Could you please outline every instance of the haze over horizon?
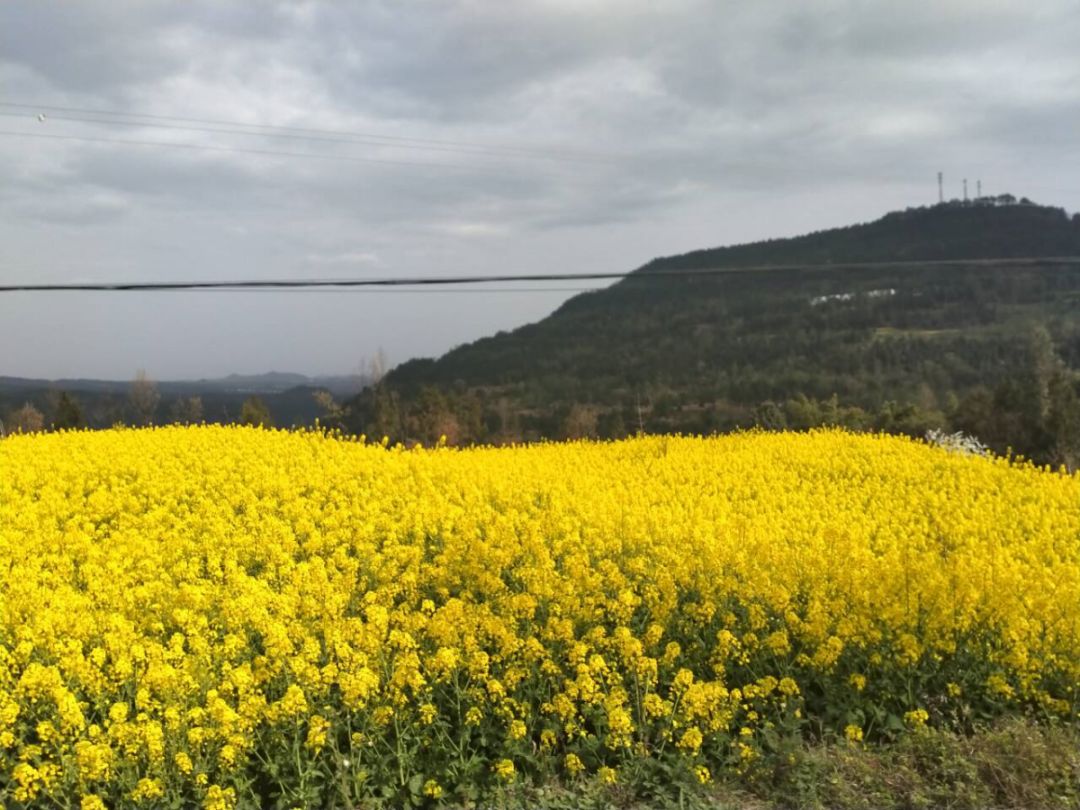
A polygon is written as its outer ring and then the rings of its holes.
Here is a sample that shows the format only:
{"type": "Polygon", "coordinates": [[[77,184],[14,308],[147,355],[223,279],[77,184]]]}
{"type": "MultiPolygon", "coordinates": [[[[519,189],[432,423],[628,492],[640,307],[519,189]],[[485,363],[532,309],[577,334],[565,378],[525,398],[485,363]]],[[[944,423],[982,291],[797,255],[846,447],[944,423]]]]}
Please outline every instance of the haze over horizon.
{"type": "MultiPolygon", "coordinates": [[[[891,210],[937,201],[936,171],[945,171],[948,197],[960,197],[963,177],[989,194],[1010,192],[1073,211],[1080,209],[1079,157],[1073,141],[1080,124],[1080,15],[1069,0],[1040,3],[1037,12],[1005,2],[959,0],[898,9],[849,2],[760,4],[553,2],[508,5],[486,2],[340,6],[332,3],[10,3],[0,14],[0,282],[38,282],[361,277],[633,270],[653,257],[869,221],[891,210]],[[241,123],[365,134],[363,138],[246,128],[241,123]],[[123,118],[53,108],[123,112],[123,118]]],[[[163,380],[281,371],[313,375],[356,372],[381,346],[393,364],[544,317],[572,294],[564,281],[546,292],[430,293],[221,292],[0,294],[0,376],[130,378],[138,367],[163,380]]]]}

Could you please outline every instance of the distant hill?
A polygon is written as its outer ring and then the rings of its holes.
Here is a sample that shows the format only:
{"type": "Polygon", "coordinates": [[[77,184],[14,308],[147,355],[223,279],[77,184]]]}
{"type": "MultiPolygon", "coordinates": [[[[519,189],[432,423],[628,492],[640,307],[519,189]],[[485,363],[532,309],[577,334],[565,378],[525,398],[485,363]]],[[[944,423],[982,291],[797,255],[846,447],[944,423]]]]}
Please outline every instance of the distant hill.
{"type": "Polygon", "coordinates": [[[181,381],[162,383],[163,387],[179,391],[194,388],[206,390],[260,393],[279,393],[300,387],[325,389],[336,395],[347,396],[357,393],[367,383],[367,379],[361,375],[308,376],[294,373],[270,372],[265,374],[251,375],[232,374],[223,378],[211,379],[202,379],[195,381],[181,381]]]}
{"type": "MultiPolygon", "coordinates": [[[[195,395],[211,391],[222,393],[226,392],[263,394],[280,393],[296,387],[323,388],[336,395],[348,396],[356,393],[363,388],[367,381],[362,375],[310,376],[293,373],[271,372],[257,375],[231,374],[225,377],[207,379],[162,381],[155,383],[162,392],[189,395],[195,395]]],[[[83,392],[101,392],[124,393],[130,388],[131,380],[106,380],[82,378],[74,378],[50,380],[46,379],[0,376],[0,392],[46,388],[83,392]]]]}
{"type": "Polygon", "coordinates": [[[351,403],[351,425],[358,430],[426,441],[443,432],[461,441],[551,438],[578,435],[616,436],[642,427],[654,431],[711,431],[760,422],[763,407],[791,415],[791,402],[876,412],[908,404],[930,414],[946,414],[962,396],[981,386],[993,386],[1027,368],[1031,329],[1043,326],[1067,367],[1080,369],[1080,263],[1027,262],[990,266],[964,262],[953,265],[871,266],[877,263],[1080,256],[1080,218],[1057,208],[983,200],[976,204],[952,203],[891,213],[873,222],[783,239],[710,249],[654,260],[606,290],[577,295],[542,321],[458,347],[436,360],[411,360],[390,372],[379,387],[367,390],[351,403]],[[782,270],[667,276],[668,271],[709,271],[767,265],[795,265],[782,270]]]}
{"type": "MultiPolygon", "coordinates": [[[[315,419],[326,415],[326,409],[315,399],[318,392],[327,392],[339,400],[355,396],[369,381],[362,375],[308,376],[293,373],[271,372],[256,375],[233,374],[222,378],[191,380],[158,381],[154,384],[161,396],[154,422],[163,423],[175,418],[181,401],[196,397],[201,401],[201,418],[209,422],[232,422],[238,419],[244,400],[257,395],[266,404],[277,426],[311,425],[315,419]]],[[[131,420],[128,398],[131,380],[65,379],[50,380],[0,376],[0,422],[28,402],[50,420],[61,391],[73,397],[90,427],[104,427],[131,420]]]]}

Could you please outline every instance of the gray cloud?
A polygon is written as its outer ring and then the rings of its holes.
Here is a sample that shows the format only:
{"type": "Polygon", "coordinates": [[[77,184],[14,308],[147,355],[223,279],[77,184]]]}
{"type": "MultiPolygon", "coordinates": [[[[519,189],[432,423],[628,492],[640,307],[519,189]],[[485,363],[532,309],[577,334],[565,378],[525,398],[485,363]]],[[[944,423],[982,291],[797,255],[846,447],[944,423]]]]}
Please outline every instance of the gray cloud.
{"type": "MultiPolygon", "coordinates": [[[[384,135],[352,143],[65,121],[59,112],[41,123],[29,110],[1,117],[0,150],[0,279],[212,278],[631,269],[654,256],[848,223],[935,198],[935,171],[944,170],[954,195],[962,177],[1073,209],[1080,207],[1074,135],[1080,125],[1080,19],[1071,0],[1047,0],[1032,8],[1001,0],[900,4],[831,0],[820,3],[593,0],[366,2],[243,3],[236,0],[144,3],[8,3],[0,8],[0,100],[384,135]]],[[[394,359],[440,352],[454,344],[541,317],[560,303],[565,293],[517,295],[179,295],[167,297],[0,297],[0,374],[128,376],[140,366],[161,377],[261,370],[343,371],[382,345],[394,359]],[[50,328],[78,340],[25,340],[50,328]]]]}

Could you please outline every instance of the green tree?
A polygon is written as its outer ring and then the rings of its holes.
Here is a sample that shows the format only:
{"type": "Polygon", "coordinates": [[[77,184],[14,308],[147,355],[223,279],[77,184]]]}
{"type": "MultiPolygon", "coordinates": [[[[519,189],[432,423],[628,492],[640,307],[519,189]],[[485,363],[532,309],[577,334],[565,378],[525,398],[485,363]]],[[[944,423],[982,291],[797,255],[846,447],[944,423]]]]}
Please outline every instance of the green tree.
{"type": "Polygon", "coordinates": [[[1065,466],[1075,470],[1080,460],[1080,399],[1072,373],[1060,358],[1045,329],[1038,328],[1032,331],[1026,346],[1027,372],[1015,378],[1002,381],[991,392],[984,388],[977,388],[964,397],[950,415],[952,426],[978,438],[998,453],[1013,452],[1039,463],[1065,466]]]}
{"type": "Polygon", "coordinates": [[[427,445],[433,445],[445,437],[448,444],[457,444],[461,438],[461,429],[457,418],[446,395],[433,385],[422,389],[413,407],[408,414],[407,423],[410,439],[415,439],[427,445]]]}
{"type": "Polygon", "coordinates": [[[787,429],[787,418],[782,408],[773,401],[764,401],[754,409],[753,417],[755,425],[766,430],[775,431],[787,429]]]}
{"type": "Polygon", "coordinates": [[[1064,465],[1071,473],[1080,468],[1080,397],[1077,392],[1075,383],[1066,372],[1062,371],[1052,377],[1048,387],[1049,404],[1046,425],[1051,442],[1047,460],[1053,465],[1064,465]]]}
{"type": "Polygon", "coordinates": [[[597,427],[597,431],[602,438],[609,439],[620,439],[626,437],[628,433],[623,413],[621,408],[616,407],[601,414],[598,419],[597,427]]]}
{"type": "Polygon", "coordinates": [[[378,383],[370,391],[370,396],[373,402],[371,421],[368,428],[372,437],[380,440],[385,437],[391,440],[403,441],[405,437],[404,421],[400,406],[399,395],[385,384],[378,383]]]}
{"type": "Polygon", "coordinates": [[[83,427],[85,423],[81,408],[76,400],[66,392],[60,392],[53,420],[53,428],[57,430],[76,429],[83,427]]]}

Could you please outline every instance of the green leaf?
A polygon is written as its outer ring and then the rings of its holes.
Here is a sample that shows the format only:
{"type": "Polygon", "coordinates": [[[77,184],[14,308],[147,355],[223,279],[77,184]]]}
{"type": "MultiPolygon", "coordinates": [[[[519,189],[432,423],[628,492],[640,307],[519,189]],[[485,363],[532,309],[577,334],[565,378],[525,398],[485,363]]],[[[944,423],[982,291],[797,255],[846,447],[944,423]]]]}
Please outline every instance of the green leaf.
{"type": "Polygon", "coordinates": [[[407,786],[411,794],[418,797],[421,793],[424,782],[423,774],[414,774],[408,781],[407,786]]]}

